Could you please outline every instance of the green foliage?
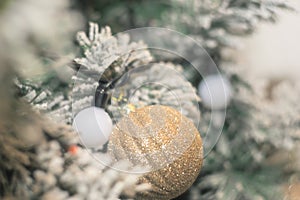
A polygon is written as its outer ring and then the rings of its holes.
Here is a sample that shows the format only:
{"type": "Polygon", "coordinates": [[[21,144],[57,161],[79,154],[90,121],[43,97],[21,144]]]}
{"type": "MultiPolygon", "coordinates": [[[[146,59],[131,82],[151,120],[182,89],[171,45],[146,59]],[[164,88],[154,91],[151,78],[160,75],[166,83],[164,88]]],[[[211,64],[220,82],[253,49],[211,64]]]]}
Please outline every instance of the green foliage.
{"type": "Polygon", "coordinates": [[[91,1],[77,0],[81,8],[86,15],[88,21],[94,21],[98,22],[101,26],[108,25],[111,27],[114,32],[118,32],[126,30],[132,28],[143,26],[152,26],[156,24],[160,19],[162,13],[167,11],[170,7],[169,2],[160,1],[156,0],[152,1],[144,0],[114,0],[110,1],[106,0],[102,1],[92,0],[91,1]]]}

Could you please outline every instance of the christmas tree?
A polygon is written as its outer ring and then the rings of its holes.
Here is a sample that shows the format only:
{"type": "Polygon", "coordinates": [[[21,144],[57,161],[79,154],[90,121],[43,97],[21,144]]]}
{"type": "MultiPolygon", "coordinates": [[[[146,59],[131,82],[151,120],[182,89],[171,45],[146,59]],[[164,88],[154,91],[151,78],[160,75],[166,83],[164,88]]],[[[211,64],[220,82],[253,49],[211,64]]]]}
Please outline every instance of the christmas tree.
{"type": "MultiPolygon", "coordinates": [[[[290,11],[294,8],[285,1],[277,0],[267,1],[249,0],[197,0],[160,2],[127,0],[123,1],[58,1],[7,0],[0,3],[0,78],[1,82],[0,129],[0,175],[0,197],[6,199],[168,199],[281,199],[285,196],[284,185],[299,180],[299,169],[294,163],[298,154],[294,149],[299,139],[299,104],[300,84],[283,81],[256,80],[244,73],[242,67],[237,67],[233,58],[226,56],[230,50],[240,47],[240,38],[254,33],[260,22],[276,22],[280,10],[290,11]],[[92,148],[86,148],[88,143],[72,126],[75,116],[90,106],[100,107],[112,123],[113,133],[109,142],[92,148]],[[138,134],[151,133],[160,124],[166,124],[172,128],[158,129],[157,138],[143,143],[127,134],[138,134]],[[142,157],[134,158],[127,152],[144,152],[148,146],[155,150],[160,150],[158,154],[146,159],[142,157]],[[158,26],[173,29],[180,32],[164,31],[152,28],[148,36],[146,29],[139,29],[138,35],[135,31],[117,32],[145,26],[158,26]],[[175,147],[167,145],[171,137],[169,133],[178,131],[175,147]],[[122,150],[110,153],[120,141],[122,150]],[[213,92],[207,97],[204,81],[213,92]],[[157,44],[161,45],[167,49],[151,48],[157,44]],[[182,53],[185,57],[174,54],[170,50],[182,53]],[[195,47],[194,42],[203,46],[199,49],[195,47]],[[214,136],[221,126],[221,133],[214,136]],[[188,148],[183,147],[185,143],[190,144],[188,148]],[[128,126],[133,121],[134,128],[128,126]],[[155,124],[147,129],[149,123],[155,124]],[[177,125],[177,118],[181,119],[177,125]],[[202,139],[196,140],[201,135],[202,139]]],[[[106,123],[101,125],[104,131],[110,124],[106,123]]],[[[94,143],[98,139],[88,137],[94,143]]]]}

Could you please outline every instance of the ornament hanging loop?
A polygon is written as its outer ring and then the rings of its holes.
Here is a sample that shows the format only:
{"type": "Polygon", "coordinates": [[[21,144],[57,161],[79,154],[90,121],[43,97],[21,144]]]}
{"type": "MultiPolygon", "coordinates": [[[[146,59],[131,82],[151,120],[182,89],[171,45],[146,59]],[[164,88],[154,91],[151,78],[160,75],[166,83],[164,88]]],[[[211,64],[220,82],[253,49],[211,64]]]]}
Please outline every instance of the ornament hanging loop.
{"type": "Polygon", "coordinates": [[[99,84],[96,90],[94,99],[94,103],[95,105],[93,106],[105,109],[107,108],[107,105],[109,101],[110,97],[109,92],[108,94],[109,88],[106,84],[102,83],[99,80],[99,84]]]}
{"type": "MultiPolygon", "coordinates": [[[[99,80],[97,89],[96,90],[94,100],[94,106],[97,107],[102,108],[106,110],[108,104],[111,98],[111,94],[108,92],[116,86],[116,83],[127,73],[124,73],[122,74],[111,81],[110,82],[103,80],[99,80]]],[[[127,72],[126,70],[125,72],[127,72]]]]}

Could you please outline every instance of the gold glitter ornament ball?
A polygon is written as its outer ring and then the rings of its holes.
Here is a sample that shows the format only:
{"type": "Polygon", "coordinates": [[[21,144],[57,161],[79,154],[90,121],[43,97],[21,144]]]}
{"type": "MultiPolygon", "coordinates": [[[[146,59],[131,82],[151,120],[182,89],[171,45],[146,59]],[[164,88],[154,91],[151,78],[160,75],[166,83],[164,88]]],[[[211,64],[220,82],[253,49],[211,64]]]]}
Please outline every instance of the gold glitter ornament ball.
{"type": "Polygon", "coordinates": [[[202,141],[199,133],[193,122],[174,109],[166,106],[156,105],[141,108],[136,110],[120,120],[112,132],[108,146],[108,151],[116,161],[121,160],[128,160],[135,165],[146,165],[152,168],[139,179],[140,183],[147,183],[151,185],[151,190],[146,192],[138,193],[136,199],[169,199],[177,197],[188,189],[196,179],[201,169],[203,161],[203,152],[202,141]]]}

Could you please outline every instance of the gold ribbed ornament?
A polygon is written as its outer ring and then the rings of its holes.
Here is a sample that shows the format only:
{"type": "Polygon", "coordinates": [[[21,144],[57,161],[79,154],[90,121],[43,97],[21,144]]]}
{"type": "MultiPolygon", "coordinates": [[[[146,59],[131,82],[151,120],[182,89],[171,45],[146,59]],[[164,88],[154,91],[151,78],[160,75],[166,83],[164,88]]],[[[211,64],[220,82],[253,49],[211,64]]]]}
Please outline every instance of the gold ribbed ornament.
{"type": "Polygon", "coordinates": [[[140,179],[140,183],[149,183],[152,190],[137,194],[137,199],[170,199],[178,196],[187,190],[195,180],[199,173],[203,162],[203,152],[202,141],[199,133],[193,122],[181,114],[176,110],[166,106],[156,105],[154,106],[149,106],[138,109],[121,119],[114,129],[108,145],[108,150],[115,160],[128,160],[135,165],[146,165],[151,167],[151,170],[143,175],[140,179]]]}

